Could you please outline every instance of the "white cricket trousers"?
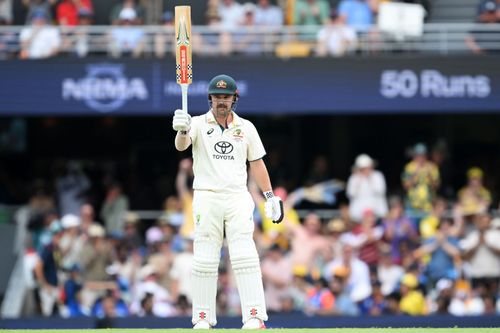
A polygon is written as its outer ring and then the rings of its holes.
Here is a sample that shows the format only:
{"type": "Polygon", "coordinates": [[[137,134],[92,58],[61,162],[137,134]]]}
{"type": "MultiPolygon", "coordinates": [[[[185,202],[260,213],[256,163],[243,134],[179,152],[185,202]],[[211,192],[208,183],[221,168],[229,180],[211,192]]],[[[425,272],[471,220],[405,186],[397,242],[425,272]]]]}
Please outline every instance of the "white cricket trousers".
{"type": "Polygon", "coordinates": [[[235,193],[219,193],[198,190],[194,192],[193,203],[193,210],[195,226],[194,247],[194,253],[192,269],[192,294],[193,308],[192,321],[194,325],[201,320],[207,320],[212,326],[216,326],[216,299],[218,270],[220,259],[220,254],[225,230],[229,251],[231,265],[234,272],[241,302],[242,322],[244,323],[251,318],[258,318],[264,321],[268,319],[265,305],[263,285],[259,259],[253,238],[254,227],[253,214],[255,205],[249,192],[235,193]]]}

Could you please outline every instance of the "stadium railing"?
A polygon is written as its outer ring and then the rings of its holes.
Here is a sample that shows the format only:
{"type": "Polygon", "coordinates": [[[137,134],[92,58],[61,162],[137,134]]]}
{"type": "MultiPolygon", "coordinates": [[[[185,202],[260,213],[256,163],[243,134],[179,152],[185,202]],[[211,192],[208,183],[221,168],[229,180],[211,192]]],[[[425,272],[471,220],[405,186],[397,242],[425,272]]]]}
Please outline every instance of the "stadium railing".
{"type": "MultiPolygon", "coordinates": [[[[485,51],[500,51],[500,24],[448,23],[428,23],[423,26],[423,30],[421,36],[412,36],[398,35],[382,31],[375,26],[365,32],[359,33],[357,45],[346,55],[375,55],[395,53],[406,53],[439,54],[443,55],[471,53],[465,41],[467,35],[472,35],[485,51]]],[[[293,56],[293,53],[279,52],[280,47],[303,47],[308,52],[299,52],[298,55],[305,56],[313,55],[320,26],[286,26],[272,29],[264,27],[241,28],[229,31],[206,26],[193,26],[193,48],[195,53],[202,56],[219,56],[223,50],[217,43],[227,43],[228,54],[293,56]],[[217,35],[223,33],[227,38],[218,41],[217,35]],[[209,53],[210,45],[215,46],[209,53]]],[[[82,37],[88,48],[88,54],[109,54],[114,31],[124,27],[116,26],[79,26],[75,27],[58,27],[63,40],[60,53],[74,53],[77,44],[82,42],[82,37]]],[[[131,29],[139,29],[143,35],[143,55],[154,55],[159,42],[163,44],[164,54],[173,54],[174,28],[170,26],[135,26],[131,29]]],[[[4,42],[3,51],[0,46],[0,53],[5,52],[18,53],[21,47],[19,37],[21,31],[26,26],[0,26],[0,45],[4,42]]]]}

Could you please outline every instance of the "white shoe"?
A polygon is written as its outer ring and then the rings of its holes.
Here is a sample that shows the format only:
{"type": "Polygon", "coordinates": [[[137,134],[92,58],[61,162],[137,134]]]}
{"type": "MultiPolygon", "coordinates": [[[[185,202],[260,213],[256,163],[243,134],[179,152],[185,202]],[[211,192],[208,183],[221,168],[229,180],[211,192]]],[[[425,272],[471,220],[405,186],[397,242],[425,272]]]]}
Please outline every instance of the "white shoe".
{"type": "Polygon", "coordinates": [[[266,327],[262,320],[261,320],[257,318],[250,318],[242,327],[242,329],[265,329],[266,327]]]}
{"type": "Polygon", "coordinates": [[[200,320],[200,321],[196,323],[193,327],[193,329],[210,329],[211,327],[208,321],[204,320],[200,320]]]}

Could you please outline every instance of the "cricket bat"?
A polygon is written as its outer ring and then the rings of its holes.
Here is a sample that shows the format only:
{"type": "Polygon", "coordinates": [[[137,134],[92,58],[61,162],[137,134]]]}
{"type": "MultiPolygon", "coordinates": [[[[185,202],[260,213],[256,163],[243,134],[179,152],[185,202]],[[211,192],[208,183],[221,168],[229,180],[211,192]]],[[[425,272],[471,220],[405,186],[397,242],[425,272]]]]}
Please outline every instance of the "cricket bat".
{"type": "Polygon", "coordinates": [[[182,110],[188,114],[188,88],[192,81],[192,57],[191,34],[191,6],[175,6],[175,27],[176,49],[176,81],[181,86],[182,96],[182,110]]]}

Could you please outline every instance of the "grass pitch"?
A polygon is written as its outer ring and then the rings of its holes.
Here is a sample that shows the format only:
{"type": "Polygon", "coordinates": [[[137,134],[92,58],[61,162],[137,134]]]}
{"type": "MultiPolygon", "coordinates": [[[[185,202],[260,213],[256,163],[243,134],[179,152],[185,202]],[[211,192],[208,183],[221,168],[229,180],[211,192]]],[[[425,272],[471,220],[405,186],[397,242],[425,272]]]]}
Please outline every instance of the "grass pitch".
{"type": "MultiPolygon", "coordinates": [[[[326,329],[281,329],[273,328],[268,331],[283,333],[500,333],[500,328],[381,328],[348,328],[326,329]]],[[[50,330],[45,330],[0,330],[3,333],[182,333],[193,332],[193,329],[102,329],[68,330],[70,329],[50,330]]],[[[230,333],[243,332],[239,329],[214,329],[209,332],[218,333],[230,333]]]]}

